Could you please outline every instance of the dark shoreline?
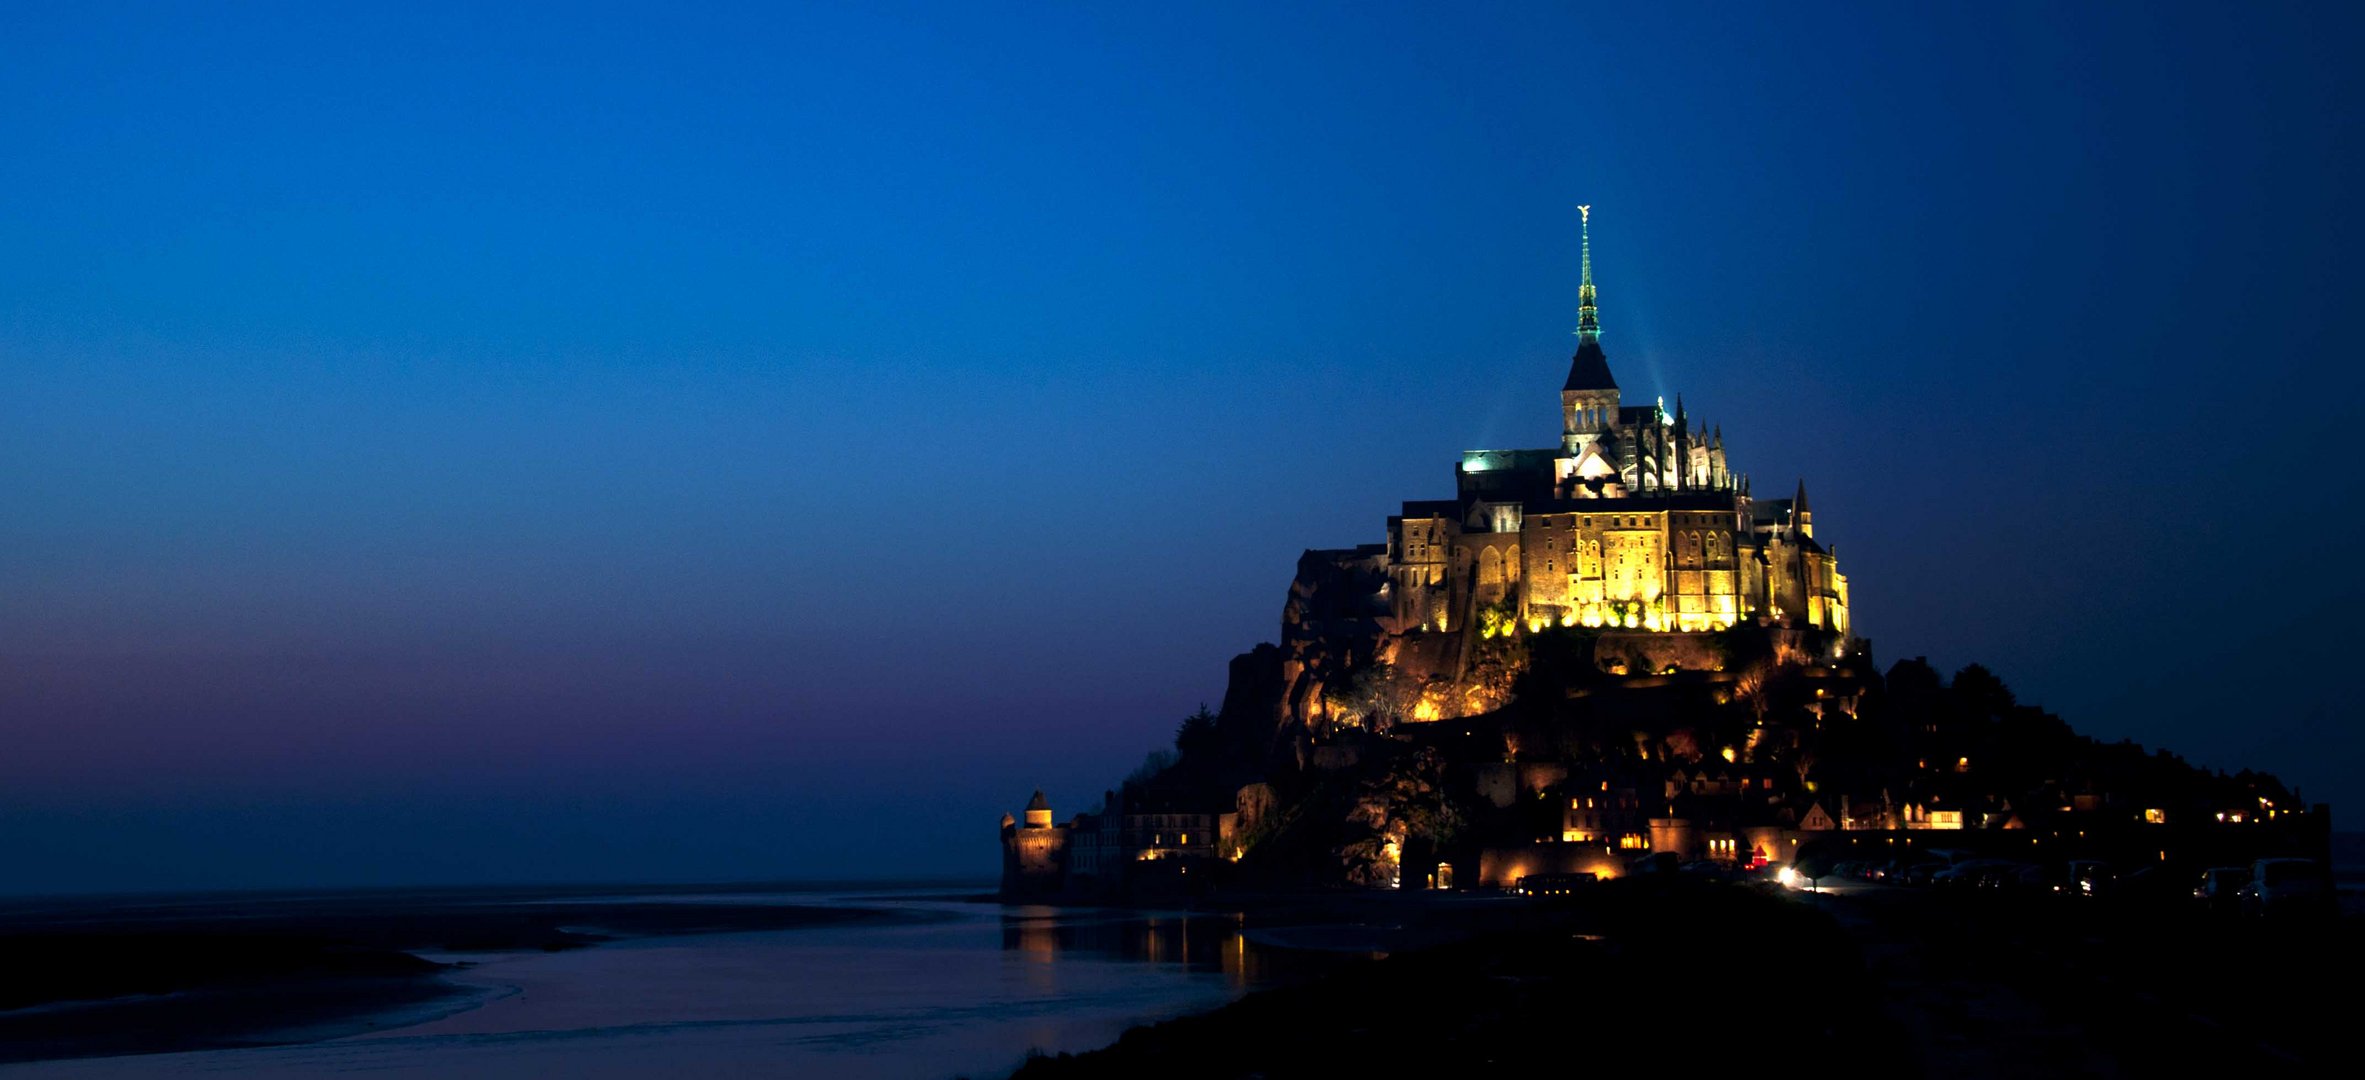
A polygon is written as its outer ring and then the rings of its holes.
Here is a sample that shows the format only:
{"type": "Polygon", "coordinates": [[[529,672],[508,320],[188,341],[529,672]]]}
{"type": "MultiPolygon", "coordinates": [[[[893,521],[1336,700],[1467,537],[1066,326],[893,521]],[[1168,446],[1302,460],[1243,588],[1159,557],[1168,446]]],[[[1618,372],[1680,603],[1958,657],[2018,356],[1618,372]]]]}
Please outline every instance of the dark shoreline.
{"type": "Polygon", "coordinates": [[[485,990],[448,979],[471,964],[427,959],[423,954],[460,955],[570,950],[639,937],[775,930],[925,917],[860,906],[602,900],[591,889],[580,899],[494,891],[377,891],[175,903],[171,898],[114,898],[109,902],[15,901],[0,917],[0,1063],[298,1043],[417,1023],[487,1001],[485,990]]]}
{"type": "Polygon", "coordinates": [[[1475,1069],[1633,1069],[1688,1074],[1739,1068],[1782,1076],[1854,1066],[1907,1077],[2231,1074],[2314,1074],[2346,1056],[2345,1033],[2362,995],[2345,974],[2362,958],[2356,917],[2289,925],[2220,917],[2185,908],[2129,909],[2076,900],[1874,888],[1848,896],[1784,894],[1768,885],[1631,879],[1602,883],[1582,898],[1466,925],[1468,934],[1291,986],[1259,990],[1214,1011],[1136,1027],[1102,1050],[1029,1059],[1012,1080],[1459,1075],[1475,1069]]]}

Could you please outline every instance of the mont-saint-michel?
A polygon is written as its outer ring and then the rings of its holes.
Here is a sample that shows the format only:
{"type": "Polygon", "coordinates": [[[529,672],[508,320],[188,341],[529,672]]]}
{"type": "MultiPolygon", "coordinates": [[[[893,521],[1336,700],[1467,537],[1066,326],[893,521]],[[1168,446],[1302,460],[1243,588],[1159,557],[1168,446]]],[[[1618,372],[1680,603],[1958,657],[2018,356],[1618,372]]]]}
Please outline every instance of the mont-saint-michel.
{"type": "Polygon", "coordinates": [[[1928,1080],[2353,1073],[2354,970],[2365,964],[2365,833],[2334,831],[2365,786],[2348,625],[2365,600],[2345,565],[2365,351],[2359,231],[2365,5],[757,4],[438,4],[9,4],[1,16],[0,531],[0,1079],[39,1080],[794,1076],[849,1080],[1280,1080],[1867,1072],[1928,1080]]]}
{"type": "Polygon", "coordinates": [[[1289,884],[1560,895],[1587,883],[1679,867],[1794,882],[1818,880],[1840,861],[1866,876],[1932,878],[1978,856],[2062,891],[2108,889],[2096,878],[2173,865],[2243,865],[2274,856],[2324,859],[2331,818],[2269,774],[2198,769],[2167,752],[2085,739],[1975,664],[1947,676],[1917,656],[1880,665],[1852,613],[1828,507],[1820,529],[1806,480],[1792,477],[1768,492],[1726,451],[1722,428],[1685,402],[1628,398],[1605,347],[1587,207],[1579,208],[1576,347],[1558,387],[1559,440],[1541,449],[1467,449],[1453,463],[1453,498],[1405,501],[1377,543],[1305,551],[1283,602],[1279,638],[1234,659],[1221,709],[1186,717],[1167,752],[1061,821],[1045,791],[1000,823],[1006,897],[1110,899],[1289,884]]]}

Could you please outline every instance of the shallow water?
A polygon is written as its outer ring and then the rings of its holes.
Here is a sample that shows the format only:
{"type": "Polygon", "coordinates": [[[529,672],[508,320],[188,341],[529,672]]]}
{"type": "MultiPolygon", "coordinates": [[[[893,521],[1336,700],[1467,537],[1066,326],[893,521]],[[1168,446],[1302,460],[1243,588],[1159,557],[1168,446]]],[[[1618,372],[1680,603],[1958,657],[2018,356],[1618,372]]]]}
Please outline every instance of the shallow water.
{"type": "MultiPolygon", "coordinates": [[[[925,894],[775,894],[781,902],[894,909],[926,919],[761,932],[644,938],[573,951],[467,957],[477,965],[451,978],[479,992],[474,1007],[432,1018],[386,1016],[380,1021],[410,1026],[295,1045],[34,1063],[0,1068],[7,1077],[311,1076],[350,1072],[389,1077],[638,1076],[656,1075],[905,1078],[1000,1075],[1016,1067],[1030,1049],[1073,1052],[1106,1044],[1130,1025],[1214,1007],[1307,961],[1258,949],[1228,916],[1006,907],[925,894]]],[[[714,898],[744,904],[756,896],[733,894],[714,898]]]]}

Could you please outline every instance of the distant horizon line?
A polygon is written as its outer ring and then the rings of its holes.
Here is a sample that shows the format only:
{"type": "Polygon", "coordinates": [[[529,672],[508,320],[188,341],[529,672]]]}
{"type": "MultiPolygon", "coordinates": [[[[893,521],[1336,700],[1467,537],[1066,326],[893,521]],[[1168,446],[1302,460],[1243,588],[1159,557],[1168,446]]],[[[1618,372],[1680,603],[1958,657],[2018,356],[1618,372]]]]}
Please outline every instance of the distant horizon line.
{"type": "Polygon", "coordinates": [[[302,898],[377,893],[424,893],[495,892],[602,894],[620,890],[648,893],[688,894],[698,892],[817,891],[839,889],[884,889],[975,888],[990,894],[998,883],[992,875],[941,875],[933,876],[778,878],[715,880],[633,880],[344,885],[231,886],[225,887],[132,889],[100,891],[0,891],[0,917],[11,907],[34,902],[115,899],[184,899],[258,897],[302,898]]]}

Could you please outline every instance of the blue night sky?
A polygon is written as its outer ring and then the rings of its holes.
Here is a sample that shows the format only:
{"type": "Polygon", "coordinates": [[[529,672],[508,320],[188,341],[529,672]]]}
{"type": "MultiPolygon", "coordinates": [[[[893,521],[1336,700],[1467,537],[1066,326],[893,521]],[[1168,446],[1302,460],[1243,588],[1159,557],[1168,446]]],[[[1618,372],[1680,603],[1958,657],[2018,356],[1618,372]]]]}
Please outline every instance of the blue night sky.
{"type": "Polygon", "coordinates": [[[1200,702],[1220,700],[1228,657],[1272,636],[1299,551],[1374,541],[1398,500],[1448,495],[1456,451],[1552,442],[1576,307],[1575,203],[1592,203],[1605,347],[1630,397],[1682,393],[1768,494],[1805,477],[1880,658],[1984,663],[2086,732],[2168,745],[2205,765],[2267,768],[2365,814],[2365,745],[2354,702],[2362,330],[2355,6],[1999,5],[1566,10],[1157,5],[482,9],[485,5],[13,5],[0,12],[0,868],[0,891],[271,885],[992,874],[995,821],[1041,785],[1065,815],[1113,784],[1200,702]]]}

